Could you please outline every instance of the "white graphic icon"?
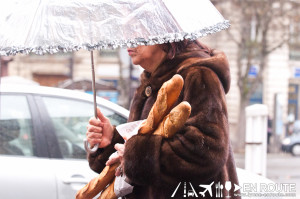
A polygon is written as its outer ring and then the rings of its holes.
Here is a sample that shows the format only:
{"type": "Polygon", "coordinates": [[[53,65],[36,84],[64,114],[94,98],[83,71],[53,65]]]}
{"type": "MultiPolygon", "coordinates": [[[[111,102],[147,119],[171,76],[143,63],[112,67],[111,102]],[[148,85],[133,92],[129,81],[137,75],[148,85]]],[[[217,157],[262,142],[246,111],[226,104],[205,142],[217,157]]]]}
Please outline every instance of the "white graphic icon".
{"type": "MultiPolygon", "coordinates": [[[[242,187],[230,181],[226,181],[224,185],[219,182],[215,184],[216,196],[214,197],[219,198],[223,198],[223,194],[224,194],[226,198],[231,198],[229,190],[234,189],[234,193],[235,192],[241,189],[242,187]],[[223,189],[225,189],[227,190],[227,194],[225,193],[223,193],[223,189]]],[[[179,182],[179,183],[174,191],[171,196],[173,198],[178,191],[178,190],[182,183],[183,185],[183,196],[184,198],[189,197],[196,197],[198,198],[197,192],[195,190],[191,182],[179,182]]],[[[208,185],[204,184],[200,184],[199,187],[205,188],[203,189],[205,190],[198,193],[204,198],[207,191],[211,197],[213,197],[212,190],[212,186],[214,183],[215,182],[210,182],[212,183],[208,185]]]]}
{"type": "Polygon", "coordinates": [[[236,184],[234,184],[234,192],[235,192],[240,189],[242,188],[242,187],[236,184]]]}
{"type": "MultiPolygon", "coordinates": [[[[184,192],[183,197],[188,197],[186,196],[190,197],[190,196],[194,197],[198,197],[198,196],[194,188],[191,183],[190,181],[189,184],[191,189],[187,191],[186,181],[185,183],[184,181],[184,192]]],[[[181,184],[181,181],[177,186],[175,190],[171,196],[172,197],[174,197],[177,192],[177,191],[181,184]]]]}
{"type": "Polygon", "coordinates": [[[216,188],[216,197],[223,197],[223,195],[222,191],[224,187],[223,186],[219,181],[215,186],[216,188]]]}
{"type": "Polygon", "coordinates": [[[193,196],[198,197],[198,196],[195,190],[190,182],[189,183],[191,187],[193,189],[188,191],[188,196],[193,196]]]}
{"type": "Polygon", "coordinates": [[[213,182],[209,185],[202,185],[202,184],[198,186],[205,188],[206,189],[202,192],[199,192],[200,195],[201,193],[202,197],[205,197],[205,193],[208,191],[211,198],[212,196],[212,186],[214,182],[213,182]]]}
{"type": "Polygon", "coordinates": [[[231,187],[232,185],[230,181],[226,181],[225,184],[225,188],[228,192],[228,195],[225,197],[231,197],[229,193],[229,192],[231,189],[231,187]]]}

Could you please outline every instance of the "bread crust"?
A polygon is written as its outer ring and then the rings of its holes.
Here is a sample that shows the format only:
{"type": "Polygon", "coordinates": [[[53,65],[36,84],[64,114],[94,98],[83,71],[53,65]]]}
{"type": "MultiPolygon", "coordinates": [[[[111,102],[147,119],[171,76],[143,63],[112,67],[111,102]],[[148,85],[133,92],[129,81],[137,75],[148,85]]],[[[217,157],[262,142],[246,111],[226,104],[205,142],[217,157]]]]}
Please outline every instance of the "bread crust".
{"type": "Polygon", "coordinates": [[[114,177],[114,181],[107,187],[106,188],[101,194],[98,198],[99,199],[117,199],[117,197],[114,192],[114,189],[115,179],[114,177]]]}
{"type": "Polygon", "coordinates": [[[117,163],[110,166],[106,166],[103,170],[98,176],[94,178],[87,184],[84,187],[78,191],[76,195],[76,199],[91,199],[97,195],[101,191],[110,183],[114,180],[115,175],[115,171],[116,169],[119,165],[119,163],[117,163]]]}
{"type": "Polygon", "coordinates": [[[176,74],[169,80],[164,83],[160,89],[158,93],[156,101],[152,107],[146,120],[142,125],[140,128],[138,133],[143,134],[149,133],[153,133],[163,119],[170,111],[174,105],[174,104],[177,100],[180,94],[183,87],[183,83],[184,83],[183,79],[180,75],[176,74]]]}
{"type": "Polygon", "coordinates": [[[173,136],[178,131],[183,127],[186,121],[189,117],[191,112],[191,107],[189,103],[185,101],[182,102],[174,108],[171,111],[164,119],[159,125],[158,127],[153,134],[156,135],[161,135],[165,138],[169,138],[173,136]]]}

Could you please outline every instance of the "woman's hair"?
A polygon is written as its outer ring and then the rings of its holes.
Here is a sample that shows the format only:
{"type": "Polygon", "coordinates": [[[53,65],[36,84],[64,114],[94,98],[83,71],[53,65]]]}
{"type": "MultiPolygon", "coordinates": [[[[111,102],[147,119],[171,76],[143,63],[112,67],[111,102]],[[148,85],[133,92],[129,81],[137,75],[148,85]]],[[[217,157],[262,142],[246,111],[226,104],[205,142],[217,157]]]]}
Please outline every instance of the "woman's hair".
{"type": "Polygon", "coordinates": [[[197,49],[198,51],[200,46],[200,50],[210,55],[211,55],[212,49],[209,48],[209,47],[197,40],[188,40],[186,39],[182,41],[169,43],[161,44],[162,49],[167,53],[167,57],[168,59],[172,59],[176,56],[183,53],[192,50],[189,48],[193,48],[193,46],[197,45],[197,49]]]}

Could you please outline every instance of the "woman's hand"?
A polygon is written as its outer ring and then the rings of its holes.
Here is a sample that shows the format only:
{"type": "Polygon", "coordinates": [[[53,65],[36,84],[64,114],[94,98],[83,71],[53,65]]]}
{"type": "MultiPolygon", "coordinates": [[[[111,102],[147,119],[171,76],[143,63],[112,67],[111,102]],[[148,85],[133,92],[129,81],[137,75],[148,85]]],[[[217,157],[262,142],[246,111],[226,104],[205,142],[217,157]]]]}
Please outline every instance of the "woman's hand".
{"type": "Polygon", "coordinates": [[[116,169],[116,171],[115,175],[118,176],[122,175],[123,173],[123,158],[125,147],[125,145],[123,144],[115,144],[114,148],[118,151],[117,152],[109,157],[109,159],[106,163],[107,166],[111,165],[115,163],[120,162],[120,166],[116,169]]]}
{"type": "Polygon", "coordinates": [[[112,140],[114,131],[113,132],[113,127],[111,124],[109,119],[104,116],[98,107],[97,108],[97,113],[98,119],[97,119],[94,117],[90,118],[89,123],[89,125],[87,125],[87,133],[86,131],[87,140],[91,146],[93,146],[97,144],[99,144],[99,148],[104,148],[110,144],[112,140]]]}

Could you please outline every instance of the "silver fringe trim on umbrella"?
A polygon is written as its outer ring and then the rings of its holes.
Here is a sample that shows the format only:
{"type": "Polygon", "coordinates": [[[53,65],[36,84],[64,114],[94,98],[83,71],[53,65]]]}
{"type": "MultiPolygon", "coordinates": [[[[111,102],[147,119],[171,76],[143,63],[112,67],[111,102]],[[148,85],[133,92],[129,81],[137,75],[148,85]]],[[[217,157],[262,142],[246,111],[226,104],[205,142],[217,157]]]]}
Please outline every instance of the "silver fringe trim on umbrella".
{"type": "Polygon", "coordinates": [[[65,44],[54,46],[49,46],[27,47],[8,47],[4,48],[0,47],[0,56],[6,56],[15,55],[19,53],[24,54],[28,54],[32,53],[37,55],[52,54],[63,52],[63,53],[77,51],[81,49],[85,49],[90,51],[95,50],[109,49],[124,48],[128,48],[135,47],[141,45],[151,45],[167,43],[178,42],[184,40],[184,39],[193,40],[206,36],[210,34],[216,33],[226,29],[230,27],[230,24],[228,20],[224,20],[224,21],[215,25],[208,27],[196,32],[192,33],[171,33],[161,36],[154,36],[147,39],[143,38],[138,38],[129,40],[107,41],[100,41],[95,44],[89,44],[87,43],[78,45],[74,44],[65,44]]]}

